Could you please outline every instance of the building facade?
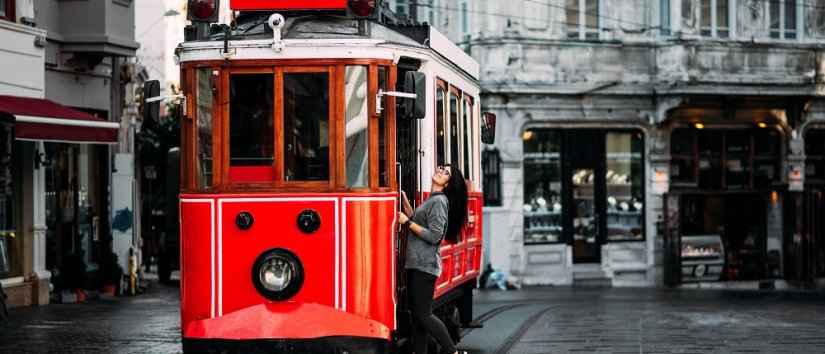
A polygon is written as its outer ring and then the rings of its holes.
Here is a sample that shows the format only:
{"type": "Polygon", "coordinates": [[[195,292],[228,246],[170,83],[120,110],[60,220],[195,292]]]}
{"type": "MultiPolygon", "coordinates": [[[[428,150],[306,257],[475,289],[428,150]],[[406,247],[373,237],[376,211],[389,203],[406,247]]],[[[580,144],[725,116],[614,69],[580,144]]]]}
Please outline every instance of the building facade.
{"type": "Polygon", "coordinates": [[[825,87],[825,0],[537,0],[448,2],[408,1],[421,14],[434,10],[434,23],[480,62],[482,70],[482,109],[498,114],[496,145],[488,147],[487,190],[491,191],[485,211],[486,261],[524,284],[579,284],[625,286],[677,285],[809,286],[825,277],[825,241],[823,217],[825,87]]]}
{"type": "MultiPolygon", "coordinates": [[[[56,291],[95,287],[104,263],[111,260],[112,245],[120,242],[133,244],[131,157],[122,143],[129,140],[130,124],[121,124],[124,111],[125,86],[132,77],[125,64],[139,46],[134,40],[134,3],[130,0],[66,2],[62,1],[0,0],[0,41],[3,50],[0,54],[0,64],[4,68],[0,80],[0,112],[11,124],[9,133],[1,136],[5,148],[0,172],[10,183],[5,183],[2,234],[0,259],[5,258],[6,268],[0,266],[0,279],[12,306],[49,303],[50,287],[56,291]],[[112,195],[124,186],[128,197],[112,195]]],[[[117,259],[125,270],[126,254],[117,259]]]]}

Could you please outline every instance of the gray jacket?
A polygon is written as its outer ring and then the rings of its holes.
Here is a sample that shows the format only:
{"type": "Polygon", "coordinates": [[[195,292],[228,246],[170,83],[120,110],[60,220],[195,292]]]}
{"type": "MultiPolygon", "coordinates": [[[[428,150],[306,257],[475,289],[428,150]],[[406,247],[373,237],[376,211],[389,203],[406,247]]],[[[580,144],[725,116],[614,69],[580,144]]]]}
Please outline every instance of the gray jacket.
{"type": "Polygon", "coordinates": [[[437,192],[431,194],[429,198],[415,210],[410,220],[423,228],[421,235],[417,235],[410,231],[407,237],[407,243],[405,268],[419,270],[436,276],[440,276],[442,269],[440,253],[440,243],[447,231],[448,215],[448,199],[443,193],[437,192]]]}

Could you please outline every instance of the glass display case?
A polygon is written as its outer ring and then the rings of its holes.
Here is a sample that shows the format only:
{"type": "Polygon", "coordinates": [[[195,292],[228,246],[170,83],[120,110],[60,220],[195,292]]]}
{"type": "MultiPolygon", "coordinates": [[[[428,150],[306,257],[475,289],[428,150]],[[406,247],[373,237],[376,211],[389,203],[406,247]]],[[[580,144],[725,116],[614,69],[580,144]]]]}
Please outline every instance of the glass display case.
{"type": "Polygon", "coordinates": [[[534,130],[527,130],[524,134],[524,203],[523,207],[524,223],[524,244],[556,243],[562,242],[562,215],[561,150],[561,138],[557,131],[538,129],[534,130]]]}
{"type": "Polygon", "coordinates": [[[643,154],[643,136],[637,132],[612,132],[606,134],[606,170],[605,174],[606,196],[607,237],[608,241],[640,241],[644,239],[644,194],[643,177],[644,173],[643,154]]]}
{"type": "Polygon", "coordinates": [[[709,281],[715,281],[720,280],[725,264],[725,251],[721,236],[717,234],[711,234],[707,235],[683,235],[681,238],[681,256],[682,282],[709,281]]]}

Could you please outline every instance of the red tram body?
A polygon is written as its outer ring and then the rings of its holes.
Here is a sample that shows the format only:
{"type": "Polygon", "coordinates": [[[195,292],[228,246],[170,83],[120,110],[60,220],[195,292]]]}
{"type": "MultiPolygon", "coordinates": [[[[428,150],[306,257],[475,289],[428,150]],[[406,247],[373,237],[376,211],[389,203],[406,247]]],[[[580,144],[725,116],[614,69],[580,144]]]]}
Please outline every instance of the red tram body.
{"type": "MultiPolygon", "coordinates": [[[[439,163],[460,164],[471,190],[468,221],[457,244],[442,242],[443,273],[436,283],[435,310],[454,332],[471,321],[472,289],[480,272],[482,236],[479,149],[482,132],[479,103],[478,64],[433,29],[422,25],[400,25],[387,19],[355,19],[342,14],[309,15],[310,2],[234,0],[231,5],[238,12],[235,28],[205,34],[196,22],[178,49],[186,107],[182,124],[180,217],[181,225],[181,327],[185,352],[215,352],[376,353],[403,351],[410,320],[404,304],[403,264],[404,240],[396,221],[401,189],[419,202],[426,198],[432,172],[439,163]],[[395,87],[410,86],[408,73],[423,73],[426,106],[422,119],[408,118],[395,87]],[[287,20],[280,23],[274,12],[283,13],[287,20]]],[[[318,4],[339,6],[345,2],[330,0],[318,4]]]]}

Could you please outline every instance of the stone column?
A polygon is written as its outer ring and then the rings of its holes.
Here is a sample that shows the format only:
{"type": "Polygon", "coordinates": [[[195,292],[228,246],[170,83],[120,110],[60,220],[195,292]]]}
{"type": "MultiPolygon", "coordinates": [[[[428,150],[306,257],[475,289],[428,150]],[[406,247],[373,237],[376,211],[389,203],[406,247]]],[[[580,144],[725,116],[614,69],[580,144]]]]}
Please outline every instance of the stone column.
{"type": "MultiPolygon", "coordinates": [[[[46,205],[45,198],[46,194],[45,169],[42,165],[38,168],[34,168],[32,176],[32,224],[31,228],[32,236],[32,261],[33,303],[39,305],[45,305],[49,303],[49,289],[51,273],[46,268],[46,233],[47,229],[46,222],[46,205]]],[[[43,142],[35,142],[35,152],[39,154],[45,154],[45,147],[43,142]]]]}

